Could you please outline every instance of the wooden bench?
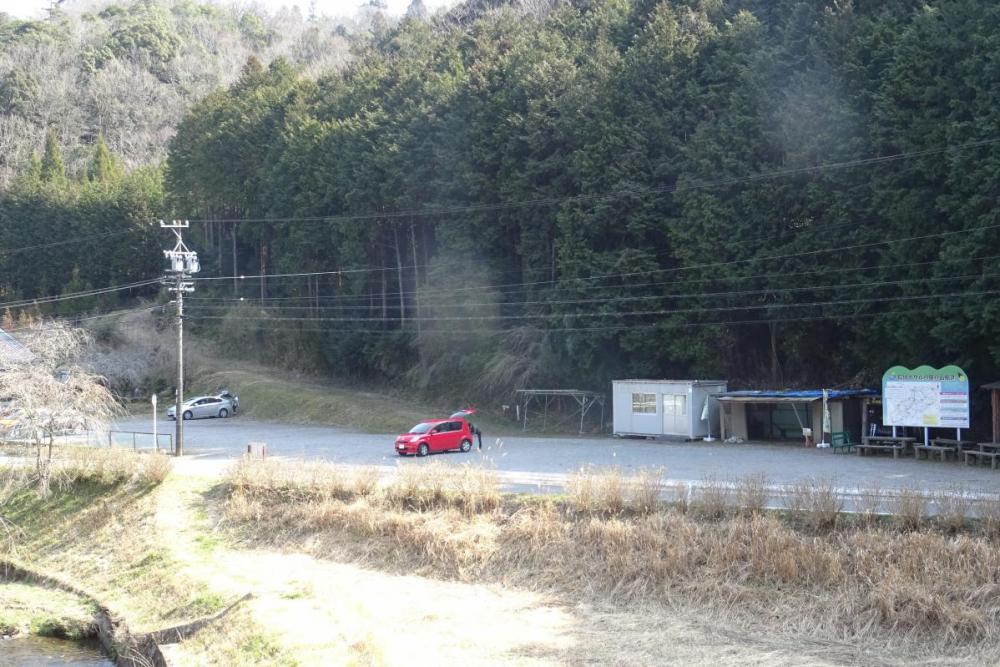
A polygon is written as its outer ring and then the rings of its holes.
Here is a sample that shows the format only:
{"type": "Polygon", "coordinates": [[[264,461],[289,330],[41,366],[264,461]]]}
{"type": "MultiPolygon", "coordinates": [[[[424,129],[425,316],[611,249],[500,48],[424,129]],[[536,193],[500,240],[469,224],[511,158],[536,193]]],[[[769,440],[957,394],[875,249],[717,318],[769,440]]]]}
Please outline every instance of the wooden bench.
{"type": "Polygon", "coordinates": [[[988,459],[991,465],[991,469],[996,469],[997,465],[997,458],[1000,457],[1000,451],[967,450],[963,452],[966,465],[970,464],[974,458],[977,462],[982,463],[988,459]]]}
{"type": "Polygon", "coordinates": [[[919,445],[913,446],[916,460],[925,459],[929,460],[933,458],[935,454],[940,454],[940,460],[945,461],[949,456],[953,456],[957,459],[957,454],[958,450],[956,446],[944,445],[930,445],[919,445]]]}
{"type": "Polygon", "coordinates": [[[893,458],[898,458],[901,453],[905,454],[906,448],[906,444],[898,444],[894,445],[884,444],[866,444],[868,443],[855,445],[859,455],[864,456],[867,450],[876,452],[881,451],[891,451],[893,455],[893,458]]]}

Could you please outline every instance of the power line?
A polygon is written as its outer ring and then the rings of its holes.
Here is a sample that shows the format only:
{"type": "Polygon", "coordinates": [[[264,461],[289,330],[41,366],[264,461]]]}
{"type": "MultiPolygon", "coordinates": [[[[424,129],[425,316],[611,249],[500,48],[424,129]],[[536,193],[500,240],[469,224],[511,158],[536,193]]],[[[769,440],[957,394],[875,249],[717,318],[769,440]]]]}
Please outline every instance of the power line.
{"type": "Polygon", "coordinates": [[[121,309],[116,311],[86,316],[76,316],[50,319],[38,324],[22,326],[16,326],[9,329],[5,329],[8,333],[15,332],[36,330],[50,328],[54,326],[79,324],[80,322],[134,314],[142,313],[164,308],[166,304],[157,304],[148,307],[138,308],[121,309]]]}
{"type": "MultiPolygon", "coordinates": [[[[734,326],[821,321],[834,321],[924,314],[923,309],[908,309],[910,310],[868,313],[855,313],[839,315],[824,315],[784,318],[775,318],[697,322],[666,322],[629,324],[587,327],[548,327],[538,330],[542,334],[555,333],[600,332],[687,328],[707,326],[734,326]]],[[[268,330],[292,331],[306,333],[322,333],[380,335],[420,334],[469,336],[470,332],[452,328],[446,329],[422,329],[420,333],[413,330],[392,330],[367,328],[359,329],[329,328],[312,328],[269,326],[268,330]]],[[[478,330],[472,333],[477,336],[502,336],[512,334],[512,328],[501,330],[478,330]]],[[[191,317],[188,319],[206,319],[199,317],[191,317]]]]}
{"type": "Polygon", "coordinates": [[[910,158],[937,155],[952,151],[960,151],[999,143],[1000,139],[988,139],[956,145],[817,165],[768,171],[745,176],[696,181],[640,190],[622,190],[603,193],[541,198],[516,201],[418,209],[406,209],[397,211],[325,216],[278,217],[272,218],[253,218],[191,219],[192,223],[220,222],[229,223],[281,223],[374,221],[476,212],[487,212],[575,202],[595,202],[612,200],[627,196],[645,196],[719,187],[832,170],[838,170],[891,162],[910,158]]]}
{"type": "MultiPolygon", "coordinates": [[[[560,300],[555,299],[514,302],[433,303],[421,302],[421,308],[461,308],[484,307],[519,307],[539,305],[571,305],[658,300],[680,298],[707,298],[835,290],[857,288],[871,288],[898,285],[931,283],[957,280],[995,278],[1000,277],[1000,272],[987,274],[968,274],[956,276],[930,277],[889,281],[791,287],[719,292],[706,292],[633,296],[612,296],[586,299],[560,300]]],[[[372,305],[342,305],[320,306],[306,305],[278,306],[268,305],[263,307],[269,310],[372,310],[372,305]]],[[[197,307],[225,308],[226,304],[197,304],[197,307]]],[[[250,306],[254,304],[253,298],[239,301],[250,306]]],[[[195,299],[197,301],[214,301],[211,297],[195,299]]],[[[221,299],[227,302],[232,299],[221,299]]]]}
{"type": "Polygon", "coordinates": [[[344,321],[395,322],[418,321],[424,322],[443,321],[473,321],[528,320],[579,317],[614,317],[657,316],[714,312],[725,312],[750,310],[796,308],[849,305],[862,305],[889,302],[972,296],[980,296],[1000,294],[1000,290],[979,290],[927,295],[902,295],[891,297],[875,297],[871,298],[799,303],[777,303],[701,308],[666,309],[643,311],[592,312],[588,313],[556,313],[529,315],[502,315],[414,317],[279,317],[230,315],[220,316],[198,316],[202,319],[255,320],[286,321],[344,321]]]}
{"type": "MultiPolygon", "coordinates": [[[[598,285],[567,287],[554,287],[546,293],[575,292],[582,290],[627,290],[643,288],[687,284],[744,281],[773,278],[787,278],[805,276],[839,274],[955,263],[964,263],[1000,259],[1000,255],[986,255],[967,258],[942,258],[935,260],[854,267],[838,267],[796,272],[784,272],[729,276],[719,276],[639,283],[631,283],[612,285],[598,285]]],[[[310,296],[268,297],[262,300],[258,297],[191,297],[196,300],[242,303],[300,300],[371,300],[372,293],[310,296]]],[[[400,292],[386,292],[385,296],[395,300],[400,296],[412,296],[420,294],[420,290],[408,290],[400,292]]],[[[528,291],[515,285],[508,285],[510,292],[499,292],[502,298],[514,293],[528,291]]],[[[454,290],[444,289],[434,289],[434,295],[450,294],[454,290]]],[[[497,301],[501,305],[515,305],[519,302],[497,301]]],[[[353,307],[359,309],[366,309],[371,307],[367,305],[353,307]]],[[[500,289],[484,286],[484,290],[500,289]]],[[[777,287],[773,290],[785,289],[777,287]]]]}
{"type": "MultiPolygon", "coordinates": [[[[452,289],[453,292],[488,289],[512,286],[518,287],[560,283],[571,281],[587,281],[676,272],[736,265],[748,263],[814,256],[821,254],[860,249],[913,241],[925,240],[981,231],[1000,229],[1000,224],[957,230],[952,230],[922,235],[847,245],[830,248],[809,250],[792,253],[697,264],[680,267],[675,267],[581,277],[567,277],[557,280],[514,283],[486,287],[476,286],[452,289]]],[[[265,274],[196,278],[201,281],[210,280],[256,279],[263,278],[268,279],[342,274],[351,271],[357,272],[370,271],[369,269],[356,269],[278,274],[265,274]]]]}
{"type": "Polygon", "coordinates": [[[159,283],[159,278],[127,284],[105,287],[58,295],[53,295],[15,301],[0,303],[0,308],[17,308],[39,304],[46,304],[100,295],[120,291],[135,289],[154,284],[159,283]]]}
{"type": "Polygon", "coordinates": [[[9,255],[25,251],[40,249],[44,249],[66,245],[75,244],[90,240],[103,239],[135,233],[138,230],[123,230],[125,231],[109,232],[86,236],[82,236],[51,242],[14,248],[0,249],[0,255],[9,255]]]}

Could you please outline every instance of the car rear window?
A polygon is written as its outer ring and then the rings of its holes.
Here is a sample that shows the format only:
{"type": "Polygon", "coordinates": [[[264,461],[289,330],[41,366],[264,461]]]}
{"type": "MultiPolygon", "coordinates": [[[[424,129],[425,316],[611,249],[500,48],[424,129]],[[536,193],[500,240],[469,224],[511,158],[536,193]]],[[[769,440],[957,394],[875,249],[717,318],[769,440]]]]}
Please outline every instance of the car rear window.
{"type": "Polygon", "coordinates": [[[431,425],[427,423],[419,423],[410,430],[409,433],[418,434],[422,434],[426,433],[431,429],[431,425]]]}

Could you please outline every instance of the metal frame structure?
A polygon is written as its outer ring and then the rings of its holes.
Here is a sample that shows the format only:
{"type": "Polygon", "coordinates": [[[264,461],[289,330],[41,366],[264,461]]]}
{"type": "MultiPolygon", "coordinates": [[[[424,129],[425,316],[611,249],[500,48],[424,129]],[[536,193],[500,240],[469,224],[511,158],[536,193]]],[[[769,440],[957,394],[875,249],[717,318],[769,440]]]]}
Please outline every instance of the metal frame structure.
{"type": "Polygon", "coordinates": [[[600,431],[603,432],[604,422],[605,394],[601,393],[572,389],[522,389],[515,391],[516,404],[519,412],[518,417],[522,424],[522,429],[526,431],[528,420],[529,406],[534,402],[540,403],[542,407],[542,431],[547,427],[549,408],[554,405],[560,406],[569,399],[573,400],[574,408],[572,412],[573,418],[579,413],[579,433],[582,435],[586,416],[595,405],[599,405],[601,410],[600,431]]]}

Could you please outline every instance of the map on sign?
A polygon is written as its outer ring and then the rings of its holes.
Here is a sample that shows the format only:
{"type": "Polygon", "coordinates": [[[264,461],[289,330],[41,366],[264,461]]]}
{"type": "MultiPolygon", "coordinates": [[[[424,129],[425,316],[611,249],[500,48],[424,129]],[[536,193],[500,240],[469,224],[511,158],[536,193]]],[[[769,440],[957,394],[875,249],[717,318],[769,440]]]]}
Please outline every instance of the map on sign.
{"type": "Polygon", "coordinates": [[[938,369],[927,366],[921,366],[913,370],[900,366],[895,366],[884,373],[882,385],[883,403],[883,420],[885,425],[898,426],[959,428],[969,428],[969,389],[967,376],[961,368],[953,365],[938,369]]]}

